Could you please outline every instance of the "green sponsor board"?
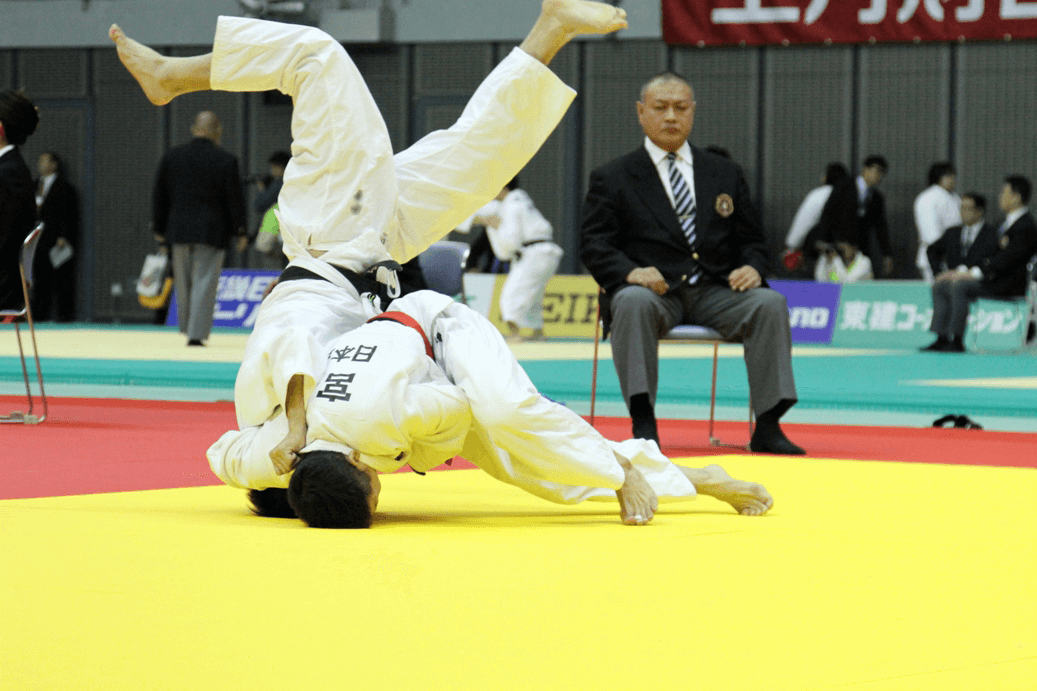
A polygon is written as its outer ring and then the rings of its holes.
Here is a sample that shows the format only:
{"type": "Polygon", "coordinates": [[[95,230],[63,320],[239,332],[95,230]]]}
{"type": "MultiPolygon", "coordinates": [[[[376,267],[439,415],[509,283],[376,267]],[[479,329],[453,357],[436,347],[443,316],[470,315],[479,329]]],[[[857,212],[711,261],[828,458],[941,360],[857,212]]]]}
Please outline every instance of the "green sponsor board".
{"type": "MultiPolygon", "coordinates": [[[[843,285],[838,317],[832,341],[833,345],[847,347],[913,348],[925,346],[935,338],[929,330],[932,314],[931,287],[921,281],[876,281],[843,285]]],[[[972,306],[965,341],[967,347],[994,350],[1016,348],[1021,345],[1027,324],[1027,307],[1024,301],[979,300],[972,306]]]]}

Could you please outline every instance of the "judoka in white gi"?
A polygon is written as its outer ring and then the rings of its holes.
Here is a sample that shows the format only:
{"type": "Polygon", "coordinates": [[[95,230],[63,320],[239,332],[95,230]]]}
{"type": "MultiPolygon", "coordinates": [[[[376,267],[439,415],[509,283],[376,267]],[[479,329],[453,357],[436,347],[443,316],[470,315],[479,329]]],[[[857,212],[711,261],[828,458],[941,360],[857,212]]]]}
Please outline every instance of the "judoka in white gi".
{"type": "Polygon", "coordinates": [[[548,281],[557,271],[563,252],[562,248],[553,242],[553,228],[536,207],[528,194],[520,188],[517,176],[505,186],[495,200],[481,209],[469,220],[483,223],[486,227],[491,246],[498,259],[511,262],[510,268],[501,291],[500,302],[501,317],[509,331],[508,341],[521,341],[520,328],[533,329],[532,340],[543,339],[543,301],[548,281]]]}
{"type": "MultiPolygon", "coordinates": [[[[314,28],[227,17],[219,18],[212,54],[188,58],[169,58],[129,39],[117,25],[109,31],[120,58],[154,104],[161,105],[184,93],[212,88],[233,91],[280,90],[294,97],[292,158],[279,199],[279,215],[289,267],[263,307],[248,343],[234,392],[239,428],[259,427],[285,409],[291,389],[296,399],[306,401],[323,375],[330,341],[382,311],[379,287],[358,273],[389,259],[404,262],[452,228],[490,198],[529,160],[559,121],[575,94],[544,66],[578,33],[603,33],[625,27],[624,12],[612,6],[578,0],[545,0],[542,14],[522,45],[508,56],[477,90],[458,123],[448,130],[431,134],[393,158],[386,129],[362,78],[340,44],[314,28]]],[[[651,493],[642,479],[628,494],[642,503],[651,493]]],[[[628,517],[646,523],[652,512],[647,508],[628,517]]]]}
{"type": "MultiPolygon", "coordinates": [[[[328,451],[341,453],[340,468],[348,462],[368,475],[370,511],[374,510],[380,488],[376,472],[394,472],[405,464],[422,473],[459,454],[492,476],[552,502],[563,503],[620,498],[625,522],[640,524],[650,521],[659,501],[691,499],[698,490],[726,501],[742,514],[757,515],[766,512],[774,502],[761,485],[733,480],[718,466],[696,469],[677,467],[662,455],[654,442],[639,439],[620,442],[607,441],[578,415],[540,395],[507,346],[498,330],[480,314],[444,295],[422,290],[392,301],[388,312],[331,342],[325,372],[301,408],[294,431],[291,389],[288,408],[260,426],[227,432],[207,453],[211,468],[228,485],[248,489],[287,488],[292,509],[313,526],[315,520],[300,496],[314,490],[301,489],[304,463],[292,474],[294,462],[315,452],[328,451]],[[652,489],[649,496],[622,492],[626,484],[643,480],[652,489]]],[[[324,474],[315,482],[328,482],[324,474]]]]}
{"type": "Polygon", "coordinates": [[[163,104],[180,94],[198,90],[259,91],[278,89],[294,98],[292,159],[285,171],[278,212],[289,271],[311,277],[278,285],[259,314],[235,384],[235,405],[240,427],[259,425],[283,405],[291,377],[301,376],[308,394],[322,370],[328,342],[382,310],[372,280],[370,295],[363,281],[347,279],[342,270],[359,274],[388,259],[403,263],[440,238],[499,192],[536,152],[560,120],[576,94],[545,66],[558,50],[578,33],[605,33],[625,26],[624,12],[612,6],[578,0],[545,0],[542,13],[530,34],[481,84],[455,126],[429,135],[393,157],[388,132],[364,81],[343,47],[319,29],[224,16],[218,20],[212,54],[188,58],[168,58],[132,40],[116,25],[109,31],[120,58],[153,103],[163,104]]]}

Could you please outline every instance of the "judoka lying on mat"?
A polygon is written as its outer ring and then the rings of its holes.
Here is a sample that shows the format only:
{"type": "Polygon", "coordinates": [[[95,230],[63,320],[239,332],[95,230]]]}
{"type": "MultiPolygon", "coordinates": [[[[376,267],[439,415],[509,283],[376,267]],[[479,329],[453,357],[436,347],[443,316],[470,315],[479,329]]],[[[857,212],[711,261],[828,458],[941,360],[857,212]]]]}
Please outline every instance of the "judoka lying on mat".
{"type": "Polygon", "coordinates": [[[774,503],[762,485],[734,480],[716,464],[702,469],[680,468],[667,460],[652,441],[608,442],[578,415],[540,395],[494,326],[472,309],[431,291],[419,291],[393,301],[388,311],[333,341],[326,355],[327,367],[308,397],[297,384],[289,388],[286,408],[261,425],[228,432],[207,451],[211,468],[226,484],[251,490],[252,502],[261,515],[298,516],[313,527],[369,527],[380,493],[377,472],[392,472],[406,465],[422,473],[459,454],[494,477],[558,504],[618,497],[623,523],[641,525],[651,521],[659,501],[690,499],[700,492],[728,502],[743,515],[760,515],[774,503]]]}

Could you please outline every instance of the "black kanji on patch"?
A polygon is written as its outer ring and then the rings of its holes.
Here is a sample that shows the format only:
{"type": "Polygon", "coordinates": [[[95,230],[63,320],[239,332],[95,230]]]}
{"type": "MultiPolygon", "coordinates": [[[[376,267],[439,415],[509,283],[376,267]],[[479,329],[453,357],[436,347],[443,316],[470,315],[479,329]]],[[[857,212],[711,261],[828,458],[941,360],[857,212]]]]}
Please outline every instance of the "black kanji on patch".
{"type": "Polygon", "coordinates": [[[355,377],[355,373],[341,374],[335,374],[328,374],[323,383],[323,388],[319,389],[316,395],[334,402],[341,401],[349,401],[351,396],[347,388],[348,384],[352,383],[355,377]]]}
{"type": "Polygon", "coordinates": [[[353,358],[353,362],[369,362],[372,358],[378,346],[369,346],[361,345],[357,347],[356,352],[353,358]]]}

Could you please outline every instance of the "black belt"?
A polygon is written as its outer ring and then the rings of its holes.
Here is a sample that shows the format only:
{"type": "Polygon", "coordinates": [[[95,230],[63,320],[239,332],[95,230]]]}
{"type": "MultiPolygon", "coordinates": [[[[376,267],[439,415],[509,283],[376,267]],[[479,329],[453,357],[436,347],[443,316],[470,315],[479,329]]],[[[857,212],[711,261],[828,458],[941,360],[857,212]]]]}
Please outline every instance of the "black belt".
{"type": "MultiPolygon", "coordinates": [[[[385,306],[394,298],[388,294],[388,286],[374,279],[374,272],[380,267],[384,266],[394,271],[401,271],[399,263],[389,261],[374,264],[364,275],[333,264],[329,264],[349,281],[359,294],[372,293],[380,298],[385,306]]],[[[297,266],[290,266],[283,270],[278,279],[279,283],[289,281],[305,279],[326,281],[330,282],[327,278],[307,269],[297,266]]],[[[411,291],[407,290],[401,285],[401,296],[411,291]]]]}
{"type": "Polygon", "coordinates": [[[539,239],[535,240],[529,242],[523,243],[522,247],[526,247],[537,244],[549,242],[553,241],[549,239],[539,239]]]}

